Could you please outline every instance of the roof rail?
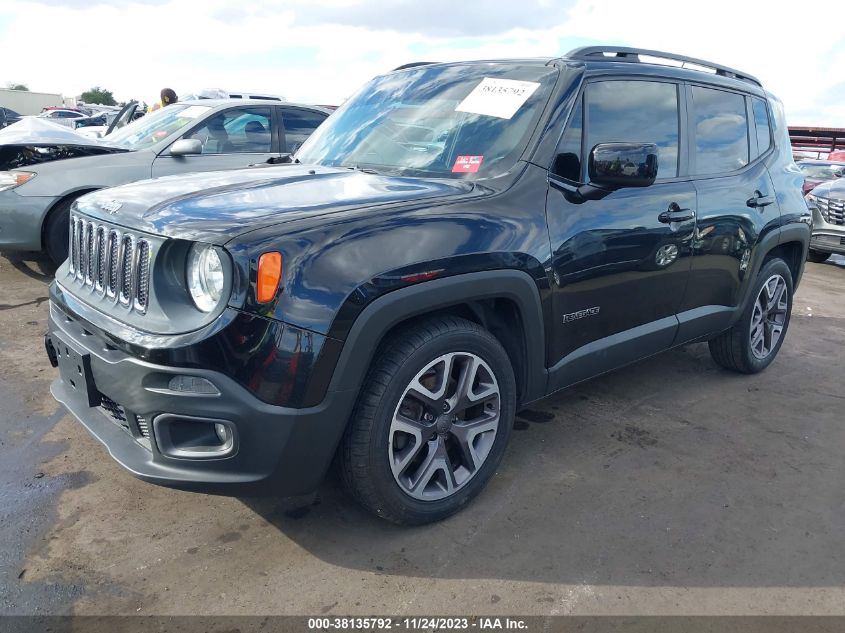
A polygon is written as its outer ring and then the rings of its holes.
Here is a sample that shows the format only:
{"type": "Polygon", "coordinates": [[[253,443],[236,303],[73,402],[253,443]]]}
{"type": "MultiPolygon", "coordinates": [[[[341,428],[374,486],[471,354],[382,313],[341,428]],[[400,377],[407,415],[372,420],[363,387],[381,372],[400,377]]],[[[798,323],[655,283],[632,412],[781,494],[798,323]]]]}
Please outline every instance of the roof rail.
{"type": "Polygon", "coordinates": [[[402,70],[417,67],[433,64],[440,63],[438,62],[431,62],[424,61],[420,62],[412,62],[404,64],[392,69],[392,71],[402,70]]]}
{"type": "Polygon", "coordinates": [[[697,66],[714,70],[717,75],[749,81],[762,87],[761,82],[754,76],[725,66],[698,59],[675,54],[652,50],[626,47],[608,46],[593,46],[577,48],[564,55],[566,58],[584,61],[605,61],[642,62],[640,55],[679,62],[683,64],[693,64],[697,66]]]}

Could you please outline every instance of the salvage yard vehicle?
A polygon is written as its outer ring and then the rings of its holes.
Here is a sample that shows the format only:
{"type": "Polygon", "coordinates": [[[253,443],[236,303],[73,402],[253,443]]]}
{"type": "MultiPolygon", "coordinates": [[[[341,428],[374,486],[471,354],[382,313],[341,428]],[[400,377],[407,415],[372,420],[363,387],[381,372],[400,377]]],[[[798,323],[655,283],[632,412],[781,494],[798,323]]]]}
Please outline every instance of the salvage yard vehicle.
{"type": "Polygon", "coordinates": [[[4,128],[20,121],[22,117],[15,111],[5,107],[0,106],[0,129],[4,128]]]}
{"type": "Polygon", "coordinates": [[[808,259],[815,263],[822,263],[828,260],[833,253],[845,254],[845,179],[841,179],[825,182],[815,187],[807,196],[807,200],[813,211],[813,219],[812,236],[808,255],[808,259]]]}
{"type": "Polygon", "coordinates": [[[802,188],[803,193],[806,194],[823,182],[834,180],[845,176],[845,162],[840,161],[822,160],[809,160],[799,160],[796,164],[804,175],[804,180],[802,188]]]}
{"type": "MultiPolygon", "coordinates": [[[[0,131],[0,250],[43,250],[59,265],[67,256],[70,205],[80,196],[97,189],[164,175],[245,167],[251,164],[277,160],[296,150],[313,130],[329,115],[330,111],[320,107],[228,99],[174,104],[113,131],[101,139],[86,136],[33,117],[0,131]]],[[[119,127],[125,117],[135,116],[126,106],[111,125],[119,127]]]]}
{"type": "Polygon", "coordinates": [[[747,73],[677,55],[625,48],[585,48],[561,58],[417,65],[377,77],[342,105],[300,148],[289,165],[165,178],[88,194],[72,205],[71,254],[51,285],[47,354],[59,371],[51,392],[133,474],[151,483],[236,494],[255,488],[302,499],[313,495],[333,461],[351,495],[380,517],[402,524],[430,523],[458,511],[480,492],[499,467],[519,408],[576,383],[686,343],[708,340],[715,363],[737,372],[758,373],[773,361],[783,343],[810,239],[810,212],[801,192],[802,175],[793,162],[781,104],[747,73]]]}

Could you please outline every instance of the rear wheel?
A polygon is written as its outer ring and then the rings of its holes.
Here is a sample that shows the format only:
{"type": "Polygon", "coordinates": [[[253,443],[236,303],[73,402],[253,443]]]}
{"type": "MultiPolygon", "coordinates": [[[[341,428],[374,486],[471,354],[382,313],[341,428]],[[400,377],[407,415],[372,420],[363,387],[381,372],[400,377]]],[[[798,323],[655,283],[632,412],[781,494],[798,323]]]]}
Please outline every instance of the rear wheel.
{"type": "Polygon", "coordinates": [[[831,257],[831,253],[827,253],[811,249],[808,252],[807,260],[814,263],[822,263],[826,261],[831,257]]]}
{"type": "Polygon", "coordinates": [[[44,247],[51,260],[58,266],[64,262],[68,256],[69,238],[69,222],[70,208],[75,199],[69,199],[58,204],[50,213],[46,221],[44,229],[44,247]]]}
{"type": "Polygon", "coordinates": [[[515,381],[508,356],[496,338],[475,323],[454,317],[438,317],[420,322],[400,332],[388,342],[373,363],[339,451],[339,469],[345,486],[359,502],[377,515],[399,524],[422,524],[440,520],[461,509],[484,487],[500,462],[512,430],[516,399],[515,381]]]}
{"type": "Polygon", "coordinates": [[[715,362],[725,368],[744,373],[756,373],[766,368],[775,358],[785,338],[790,319],[793,289],[791,271],[782,259],[773,259],[766,262],[758,275],[753,292],[754,299],[734,326],[709,342],[710,352],[715,362]]]}

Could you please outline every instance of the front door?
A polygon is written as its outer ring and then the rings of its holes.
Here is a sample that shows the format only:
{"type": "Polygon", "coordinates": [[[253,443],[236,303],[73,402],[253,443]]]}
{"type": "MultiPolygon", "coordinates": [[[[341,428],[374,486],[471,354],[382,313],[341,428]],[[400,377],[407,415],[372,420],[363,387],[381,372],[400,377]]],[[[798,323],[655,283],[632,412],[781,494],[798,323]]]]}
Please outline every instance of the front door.
{"type": "Polygon", "coordinates": [[[686,160],[680,160],[683,139],[679,139],[681,86],[671,81],[611,80],[588,81],[564,131],[550,176],[547,204],[547,220],[552,251],[551,270],[555,319],[553,365],[550,388],[556,389],[668,348],[677,332],[677,312],[681,304],[689,276],[691,242],[695,228],[696,190],[686,175],[686,160]],[[623,188],[600,199],[582,200],[572,190],[586,181],[586,158],[595,144],[612,142],[627,143],[644,142],[658,144],[658,175],[654,184],[645,188],[623,188]]]}
{"type": "Polygon", "coordinates": [[[267,161],[279,155],[277,136],[271,107],[258,107],[251,106],[233,108],[214,114],[195,125],[180,138],[199,139],[202,144],[202,153],[196,155],[172,156],[166,148],[155,160],[152,167],[152,177],[183,173],[233,169],[267,161]]]}

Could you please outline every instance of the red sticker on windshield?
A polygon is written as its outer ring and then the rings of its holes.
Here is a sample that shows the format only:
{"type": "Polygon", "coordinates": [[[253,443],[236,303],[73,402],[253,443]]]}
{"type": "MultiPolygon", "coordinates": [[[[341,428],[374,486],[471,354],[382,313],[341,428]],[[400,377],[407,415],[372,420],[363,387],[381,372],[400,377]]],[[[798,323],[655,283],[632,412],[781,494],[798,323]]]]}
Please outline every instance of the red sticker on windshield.
{"type": "Polygon", "coordinates": [[[462,155],[457,157],[452,170],[453,173],[457,172],[462,173],[474,173],[478,172],[483,160],[483,156],[466,156],[462,155]]]}

